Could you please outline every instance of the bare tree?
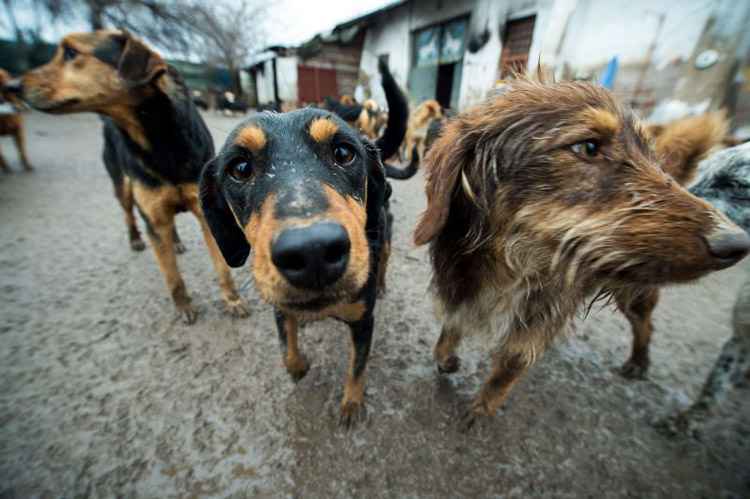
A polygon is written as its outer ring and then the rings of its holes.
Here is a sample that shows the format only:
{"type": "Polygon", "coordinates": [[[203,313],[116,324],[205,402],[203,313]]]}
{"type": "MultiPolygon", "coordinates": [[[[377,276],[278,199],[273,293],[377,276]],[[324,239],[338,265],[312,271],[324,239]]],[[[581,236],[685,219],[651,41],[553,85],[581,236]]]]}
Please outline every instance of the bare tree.
{"type": "Polygon", "coordinates": [[[79,19],[83,15],[92,30],[115,27],[131,31],[168,50],[183,51],[189,47],[189,26],[188,21],[183,14],[186,7],[185,2],[172,0],[32,0],[47,11],[52,19],[61,20],[79,19]]]}
{"type": "Polygon", "coordinates": [[[206,2],[194,0],[183,13],[191,23],[189,33],[192,37],[191,49],[207,63],[226,67],[230,71],[234,91],[238,96],[242,95],[239,73],[251,53],[262,48],[265,32],[264,28],[268,2],[246,0],[206,2]]]}

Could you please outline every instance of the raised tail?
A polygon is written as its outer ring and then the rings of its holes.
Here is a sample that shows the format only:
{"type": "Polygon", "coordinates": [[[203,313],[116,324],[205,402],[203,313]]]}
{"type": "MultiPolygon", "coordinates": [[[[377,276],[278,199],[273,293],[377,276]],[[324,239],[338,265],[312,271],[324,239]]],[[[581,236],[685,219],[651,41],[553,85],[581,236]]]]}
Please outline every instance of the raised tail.
{"type": "Polygon", "coordinates": [[[411,160],[408,166],[403,168],[400,168],[384,163],[386,177],[401,180],[406,180],[412,177],[417,173],[419,166],[419,157],[416,145],[412,150],[411,160]]]}
{"type": "Polygon", "coordinates": [[[685,118],[660,126],[651,128],[652,133],[655,137],[655,148],[661,160],[663,169],[681,184],[685,185],[691,181],[696,173],[699,162],[715,147],[722,144],[728,133],[728,122],[724,111],[718,111],[694,117],[685,118]]]}
{"type": "Polygon", "coordinates": [[[403,140],[406,133],[409,112],[407,99],[397,84],[390,71],[387,64],[381,60],[377,66],[381,74],[382,83],[389,109],[388,112],[388,119],[384,133],[376,142],[376,144],[381,154],[381,158],[386,159],[394,155],[397,151],[403,140]]]}

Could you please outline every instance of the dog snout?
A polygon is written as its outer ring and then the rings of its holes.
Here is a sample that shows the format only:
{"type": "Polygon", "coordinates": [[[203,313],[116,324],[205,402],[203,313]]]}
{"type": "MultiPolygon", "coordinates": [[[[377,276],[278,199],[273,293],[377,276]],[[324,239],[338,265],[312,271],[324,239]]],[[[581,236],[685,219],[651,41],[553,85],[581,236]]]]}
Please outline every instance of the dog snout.
{"type": "Polygon", "coordinates": [[[335,283],[345,272],[349,259],[351,243],[346,230],[340,224],[331,222],[321,222],[302,228],[292,228],[284,230],[272,245],[271,257],[272,261],[282,275],[294,286],[307,289],[319,289],[335,283]]]}
{"type": "Polygon", "coordinates": [[[2,90],[8,92],[19,95],[22,94],[23,90],[22,80],[19,78],[13,78],[5,83],[2,88],[2,90]]]}
{"type": "Polygon", "coordinates": [[[745,231],[739,230],[721,230],[713,233],[705,238],[709,252],[723,267],[728,267],[742,260],[750,251],[750,236],[745,231]]]}

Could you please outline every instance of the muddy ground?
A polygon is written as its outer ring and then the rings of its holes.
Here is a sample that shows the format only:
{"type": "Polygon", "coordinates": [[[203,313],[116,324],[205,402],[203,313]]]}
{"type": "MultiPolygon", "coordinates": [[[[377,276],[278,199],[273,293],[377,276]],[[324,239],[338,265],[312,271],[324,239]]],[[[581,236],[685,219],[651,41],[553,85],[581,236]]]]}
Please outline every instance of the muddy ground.
{"type": "MultiPolygon", "coordinates": [[[[394,184],[395,240],[386,297],[379,302],[367,385],[368,421],[351,432],[338,429],[335,418],[347,359],[348,338],[345,326],[328,320],[306,327],[300,339],[313,366],[306,378],[294,385],[281,365],[271,309],[260,302],[245,268],[234,274],[253,310],[251,319],[232,319],[222,312],[218,286],[195,221],[187,214],[178,217],[178,228],[189,251],[180,257],[181,270],[201,315],[194,326],[184,326],[176,316],[151,252],[130,252],[120,211],[100,159],[102,142],[97,118],[90,115],[51,118],[33,113],[27,117],[30,155],[37,172],[0,177],[0,494],[1,498],[146,497],[637,497],[717,498],[750,496],[750,400],[745,389],[736,392],[705,432],[702,440],[669,440],[649,424],[685,403],[697,393],[724,340],[729,336],[729,316],[733,299],[748,264],[710,276],[697,284],[665,291],[656,315],[650,380],[627,382],[612,371],[626,359],[630,338],[626,320],[611,310],[598,311],[577,325],[575,336],[561,340],[516,388],[504,410],[469,436],[457,432],[455,423],[487,370],[487,350],[478,339],[463,346],[463,369],[449,380],[436,375],[430,352],[438,332],[426,294],[429,270],[425,251],[410,244],[410,231],[424,202],[421,177],[394,184]]],[[[207,117],[217,142],[222,141],[237,119],[207,117]]],[[[18,171],[13,147],[3,138],[3,152],[18,171]]]]}

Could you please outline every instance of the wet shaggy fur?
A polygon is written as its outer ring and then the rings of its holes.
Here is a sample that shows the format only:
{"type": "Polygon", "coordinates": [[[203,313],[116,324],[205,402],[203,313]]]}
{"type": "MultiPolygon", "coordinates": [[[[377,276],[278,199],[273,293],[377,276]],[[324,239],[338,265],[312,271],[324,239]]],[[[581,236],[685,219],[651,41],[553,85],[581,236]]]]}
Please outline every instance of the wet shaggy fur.
{"type": "Polygon", "coordinates": [[[340,422],[347,427],[355,423],[364,415],[364,377],[374,326],[373,313],[378,292],[383,290],[390,247],[392,216],[387,212],[390,191],[381,157],[394,154],[403,138],[405,118],[392,111],[384,135],[373,144],[339,117],[327,111],[309,108],[284,114],[260,113],[241,124],[230,135],[218,156],[206,165],[201,180],[201,202],[212,231],[227,262],[234,267],[242,266],[253,248],[252,272],[256,287],[264,300],[274,306],[284,365],[294,381],[304,377],[310,365],[298,346],[298,328],[305,321],[333,318],[345,322],[350,328],[351,341],[350,360],[341,405],[340,422]],[[345,247],[345,260],[333,246],[326,248],[325,258],[313,260],[305,255],[326,244],[319,234],[337,226],[340,243],[335,248],[345,247]],[[346,262],[339,274],[326,279],[332,261],[346,262]],[[280,249],[292,237],[299,238],[293,254],[280,249]]]}
{"type": "MultiPolygon", "coordinates": [[[[8,108],[6,112],[0,112],[0,136],[11,136],[14,140],[20,161],[26,171],[31,171],[32,167],[27,157],[23,127],[23,118],[18,109],[19,103],[14,93],[4,88],[11,80],[10,74],[0,68],[0,104],[8,108]]],[[[1,153],[0,154],[0,169],[5,173],[9,173],[10,169],[1,153]]]]}
{"type": "Polygon", "coordinates": [[[198,182],[202,166],[214,155],[213,142],[206,126],[199,114],[179,73],[150,48],[126,32],[102,30],[91,33],[78,33],[65,36],[50,62],[23,75],[21,90],[22,96],[34,108],[53,114],[95,112],[102,117],[104,133],[103,160],[113,182],[115,193],[123,208],[132,248],[137,251],[144,248],[133,215],[133,205],[137,208],[143,219],[160,268],[177,309],[188,324],[194,322],[197,316],[177,266],[176,253],[181,247],[174,225],[174,215],[188,210],[197,217],[219,278],[223,301],[231,314],[247,316],[246,306],[237,293],[228,267],[220,254],[206,223],[198,201],[198,182]]]}
{"type": "MultiPolygon", "coordinates": [[[[708,376],[698,399],[687,409],[661,422],[660,426],[671,434],[687,434],[699,438],[703,424],[720,403],[724,400],[732,388],[747,383],[750,379],[750,275],[748,275],[737,296],[732,315],[733,334],[723,346],[721,352],[708,376]]],[[[704,199],[723,212],[746,231],[750,231],[750,144],[745,144],[713,154],[701,164],[698,180],[689,188],[692,193],[704,199]]]]}
{"type": "MultiPolygon", "coordinates": [[[[491,374],[466,415],[465,424],[470,427],[479,416],[491,415],[505,401],[512,387],[565,327],[581,306],[597,298],[613,298],[627,314],[640,314],[654,298],[646,291],[658,285],[688,281],[735,263],[750,247],[750,241],[740,229],[709,204],[687,192],[661,168],[646,130],[630,111],[620,106],[609,92],[597,86],[581,82],[548,83],[519,78],[502,95],[449,121],[426,157],[428,205],[415,230],[415,243],[429,244],[433,268],[433,287],[443,330],[433,352],[440,372],[454,372],[461,365],[455,352],[463,335],[474,331],[503,329],[503,335],[491,374]],[[735,238],[742,249],[735,259],[723,260],[710,253],[708,243],[726,237],[735,238]]],[[[640,331],[634,342],[634,359],[640,361],[648,331],[640,331]]]]}

